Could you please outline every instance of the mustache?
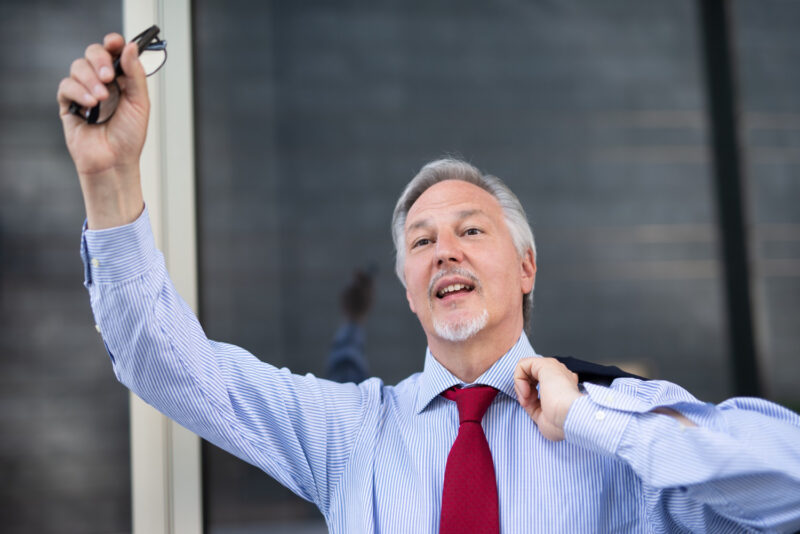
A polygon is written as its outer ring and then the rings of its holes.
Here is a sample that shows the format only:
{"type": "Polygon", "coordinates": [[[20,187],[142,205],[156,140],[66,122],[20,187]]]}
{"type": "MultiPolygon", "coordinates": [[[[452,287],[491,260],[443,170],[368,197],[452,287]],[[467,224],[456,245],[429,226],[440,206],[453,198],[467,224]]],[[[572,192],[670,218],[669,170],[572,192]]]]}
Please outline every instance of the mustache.
{"type": "Polygon", "coordinates": [[[432,297],[435,285],[443,278],[447,276],[458,276],[469,279],[472,284],[474,285],[476,290],[479,290],[481,286],[479,279],[471,272],[461,267],[453,267],[439,272],[438,272],[432,277],[428,288],[429,296],[432,297]]]}

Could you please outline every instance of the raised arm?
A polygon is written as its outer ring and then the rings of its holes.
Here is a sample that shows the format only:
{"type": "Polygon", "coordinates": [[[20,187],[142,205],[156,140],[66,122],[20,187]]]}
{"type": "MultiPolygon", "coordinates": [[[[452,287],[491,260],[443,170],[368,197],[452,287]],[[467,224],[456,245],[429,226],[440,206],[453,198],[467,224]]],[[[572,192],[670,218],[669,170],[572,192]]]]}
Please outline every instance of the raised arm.
{"type": "Polygon", "coordinates": [[[346,468],[358,429],[368,423],[363,414],[367,405],[379,403],[380,385],[376,379],[360,386],[337,384],[308,375],[302,376],[269,365],[239,347],[209,340],[194,314],[177,293],[167,273],[163,256],[155,247],[140,184],[139,162],[147,127],[149,108],[145,77],[135,44],[125,45],[121,35],[109,34],[102,44],[89,45],[84,57],[73,62],[70,74],[59,86],[58,99],[67,146],[75,163],[86,206],[88,225],[83,234],[81,250],[93,313],[119,380],[145,401],[204,438],[264,470],[299,495],[316,503],[324,514],[346,468]],[[88,108],[109,97],[105,84],[113,79],[112,58],[121,54],[122,76],[116,80],[122,88],[120,102],[109,122],[91,125],[68,110],[72,101],[88,108]]]}
{"type": "Polygon", "coordinates": [[[112,33],[105,36],[103,44],[95,43],[86,48],[85,55],[72,63],[69,76],[63,79],[59,85],[57,97],[66,143],[77,170],[87,215],[88,227],[93,230],[119,226],[133,222],[142,212],[144,205],[140,179],[139,162],[146,135],[150,107],[144,71],[138,59],[138,49],[135,43],[126,43],[121,35],[112,33]],[[105,85],[114,79],[113,58],[121,54],[120,62],[124,75],[116,79],[122,90],[117,110],[108,122],[94,126],[69,111],[70,103],[75,102],[82,106],[90,107],[109,98],[109,92],[105,85]]]}

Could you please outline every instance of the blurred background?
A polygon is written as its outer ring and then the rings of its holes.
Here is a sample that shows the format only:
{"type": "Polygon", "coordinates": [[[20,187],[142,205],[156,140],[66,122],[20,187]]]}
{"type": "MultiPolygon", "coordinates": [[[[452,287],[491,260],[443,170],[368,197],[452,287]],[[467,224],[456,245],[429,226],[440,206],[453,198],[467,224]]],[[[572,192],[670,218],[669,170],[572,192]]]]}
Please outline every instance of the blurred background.
{"type": "MultiPolygon", "coordinates": [[[[390,385],[421,369],[426,341],[394,275],[389,219],[400,190],[425,162],[448,154],[460,156],[506,181],[522,200],[534,228],[539,256],[531,341],[538,352],[619,364],[654,377],[676,381],[706,401],[756,393],[798,410],[800,298],[800,2],[788,0],[727,1],[731,79],[713,88],[720,61],[707,61],[704,50],[721,28],[703,17],[697,0],[315,1],[194,0],[193,5],[195,99],[201,320],[210,337],[240,345],[272,364],[322,375],[333,334],[342,321],[338,297],[356,269],[377,263],[374,305],[365,325],[370,371],[390,385]],[[738,256],[722,243],[726,236],[741,245],[745,277],[726,274],[738,256]],[[718,152],[714,140],[726,134],[739,143],[718,152]],[[730,192],[742,192],[739,212],[730,192]]],[[[120,533],[131,531],[128,394],[115,380],[90,313],[78,251],[83,205],[74,170],[64,145],[55,100],[56,85],[88,44],[122,28],[121,4],[107,1],[2,0],[0,7],[0,475],[0,530],[9,533],[120,533]]],[[[208,533],[325,532],[317,509],[273,483],[265,474],[204,443],[204,518],[208,533]]]]}

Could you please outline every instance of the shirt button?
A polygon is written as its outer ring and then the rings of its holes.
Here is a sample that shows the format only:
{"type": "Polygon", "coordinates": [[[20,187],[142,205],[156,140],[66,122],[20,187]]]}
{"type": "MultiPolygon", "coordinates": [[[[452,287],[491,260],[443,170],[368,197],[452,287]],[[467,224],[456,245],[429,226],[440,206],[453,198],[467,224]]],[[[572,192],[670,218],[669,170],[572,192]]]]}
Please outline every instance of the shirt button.
{"type": "Polygon", "coordinates": [[[97,324],[95,324],[95,328],[98,333],[101,333],[101,329],[99,325],[97,324]]]}
{"type": "Polygon", "coordinates": [[[91,261],[93,267],[98,268],[100,264],[99,260],[97,258],[93,258],[91,261]]]}
{"type": "Polygon", "coordinates": [[[597,411],[595,414],[595,419],[598,421],[603,421],[606,417],[606,413],[603,411],[597,411]]]}

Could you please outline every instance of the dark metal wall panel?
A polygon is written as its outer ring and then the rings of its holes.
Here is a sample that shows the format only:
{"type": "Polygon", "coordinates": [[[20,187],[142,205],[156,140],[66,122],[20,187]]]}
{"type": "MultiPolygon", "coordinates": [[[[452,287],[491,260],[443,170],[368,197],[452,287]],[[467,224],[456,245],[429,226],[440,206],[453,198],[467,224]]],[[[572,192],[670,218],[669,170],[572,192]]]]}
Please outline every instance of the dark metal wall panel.
{"type": "Polygon", "coordinates": [[[800,25],[800,3],[782,0],[759,1],[737,0],[731,5],[740,98],[743,155],[750,202],[752,254],[760,354],[767,394],[798,409],[800,405],[797,383],[800,372],[798,349],[800,345],[800,189],[800,74],[796,66],[800,61],[800,40],[797,29],[800,25]]]}
{"type": "Polygon", "coordinates": [[[131,531],[128,412],[127,391],[116,382],[93,320],[85,290],[78,242],[85,213],[75,171],[65,148],[55,98],[58,82],[67,74],[72,60],[82,54],[86,45],[121,27],[121,3],[97,1],[61,2],[4,0],[0,5],[0,199],[0,480],[0,530],[5,533],[114,533],[131,531]]]}
{"type": "Polygon", "coordinates": [[[740,153],[739,103],[735,74],[735,64],[732,41],[731,2],[724,0],[699,0],[698,7],[700,14],[705,76],[708,99],[708,115],[711,123],[709,137],[713,160],[714,186],[720,238],[720,258],[724,285],[726,315],[729,337],[728,343],[735,394],[741,396],[760,396],[762,389],[756,349],[750,262],[750,240],[746,231],[749,218],[740,153]]]}

